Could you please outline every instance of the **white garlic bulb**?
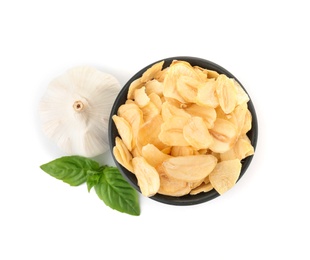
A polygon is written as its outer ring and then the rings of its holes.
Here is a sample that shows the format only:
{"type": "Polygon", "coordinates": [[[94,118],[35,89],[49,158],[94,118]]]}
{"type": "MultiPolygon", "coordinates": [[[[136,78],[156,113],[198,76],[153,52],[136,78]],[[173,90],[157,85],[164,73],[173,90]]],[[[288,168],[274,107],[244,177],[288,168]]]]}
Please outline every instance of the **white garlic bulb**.
{"type": "Polygon", "coordinates": [[[61,149],[69,155],[79,155],[87,157],[93,157],[103,153],[109,149],[108,134],[108,123],[111,109],[116,97],[120,90],[120,85],[116,78],[109,74],[100,71],[94,68],[86,66],[71,68],[64,74],[56,78],[49,84],[46,92],[42,98],[39,108],[43,131],[50,139],[54,140],[61,149]]]}

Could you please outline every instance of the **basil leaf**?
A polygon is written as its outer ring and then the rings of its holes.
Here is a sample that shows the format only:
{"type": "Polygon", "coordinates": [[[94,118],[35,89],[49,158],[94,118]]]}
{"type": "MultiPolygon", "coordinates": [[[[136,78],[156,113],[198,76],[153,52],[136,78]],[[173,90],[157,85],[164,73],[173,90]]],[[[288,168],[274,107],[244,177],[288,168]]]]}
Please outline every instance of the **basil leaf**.
{"type": "Polygon", "coordinates": [[[106,167],[104,170],[99,182],[94,187],[96,192],[98,196],[105,204],[113,209],[118,210],[118,211],[132,215],[139,216],[140,214],[140,210],[138,194],[135,189],[131,186],[129,184],[123,177],[117,168],[113,167],[106,167]]]}
{"type": "Polygon", "coordinates": [[[69,184],[72,186],[77,186],[82,184],[86,182],[87,178],[87,171],[92,170],[97,170],[100,168],[97,162],[90,159],[79,156],[65,156],[54,160],[48,163],[41,165],[40,168],[51,176],[63,181],[64,182],[69,184]]]}
{"type": "Polygon", "coordinates": [[[87,171],[87,178],[86,182],[88,190],[89,193],[91,189],[91,188],[97,184],[100,180],[101,176],[103,172],[104,167],[100,167],[100,169],[96,170],[97,171],[91,170],[87,171]]]}

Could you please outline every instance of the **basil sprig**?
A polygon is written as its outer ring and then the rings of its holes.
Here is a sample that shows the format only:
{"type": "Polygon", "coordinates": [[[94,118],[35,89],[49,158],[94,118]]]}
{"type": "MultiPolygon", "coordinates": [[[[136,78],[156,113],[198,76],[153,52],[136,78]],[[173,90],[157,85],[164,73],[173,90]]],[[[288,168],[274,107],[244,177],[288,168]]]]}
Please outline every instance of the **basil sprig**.
{"type": "Polygon", "coordinates": [[[72,186],[78,186],[84,183],[86,183],[89,192],[94,187],[97,195],[105,204],[111,208],[121,212],[136,216],[140,215],[140,210],[138,194],[134,188],[125,180],[116,167],[106,166],[100,166],[96,161],[80,156],[64,156],[42,165],[40,167],[43,171],[56,178],[72,186]]]}

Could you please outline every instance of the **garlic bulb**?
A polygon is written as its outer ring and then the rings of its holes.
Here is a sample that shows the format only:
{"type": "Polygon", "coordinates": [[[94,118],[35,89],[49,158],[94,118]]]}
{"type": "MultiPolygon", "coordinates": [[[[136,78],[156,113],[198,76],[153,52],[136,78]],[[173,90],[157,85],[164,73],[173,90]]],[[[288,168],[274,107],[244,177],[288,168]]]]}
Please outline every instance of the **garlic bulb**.
{"type": "Polygon", "coordinates": [[[103,153],[109,149],[108,136],[108,122],[111,109],[114,101],[120,89],[120,84],[113,76],[88,66],[83,66],[70,69],[67,72],[51,81],[40,103],[39,110],[43,128],[43,132],[51,139],[55,141],[62,150],[69,155],[79,155],[87,157],[93,157],[103,153]]]}

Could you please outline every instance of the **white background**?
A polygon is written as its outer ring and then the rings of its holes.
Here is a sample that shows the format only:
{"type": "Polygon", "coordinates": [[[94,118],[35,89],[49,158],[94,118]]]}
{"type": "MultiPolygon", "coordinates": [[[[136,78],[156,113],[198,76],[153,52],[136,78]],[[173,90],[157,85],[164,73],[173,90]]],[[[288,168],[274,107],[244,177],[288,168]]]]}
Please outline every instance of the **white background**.
{"type": "MultiPolygon", "coordinates": [[[[310,259],[309,242],[310,227],[309,201],[310,195],[309,144],[309,64],[310,54],[309,27],[310,21],[307,1],[161,1],[93,1],[56,1],[0,1],[0,117],[1,121],[0,136],[1,157],[0,202],[0,259],[168,259],[282,259],[310,259]],[[140,196],[141,216],[135,217],[117,212],[104,205],[92,190],[89,194],[86,186],[72,187],[51,177],[39,169],[40,165],[64,155],[59,149],[42,134],[38,114],[38,104],[50,80],[76,65],[90,65],[114,75],[123,86],[132,75],[145,66],[160,59],[179,55],[195,56],[210,60],[226,68],[240,80],[250,95],[255,106],[259,124],[259,137],[256,153],[247,172],[234,188],[222,196],[204,204],[183,207],[166,205],[140,196]]],[[[110,153],[96,159],[112,164],[110,153]]]]}

